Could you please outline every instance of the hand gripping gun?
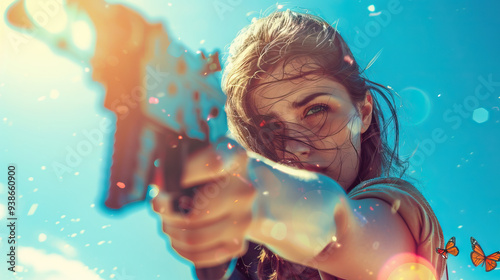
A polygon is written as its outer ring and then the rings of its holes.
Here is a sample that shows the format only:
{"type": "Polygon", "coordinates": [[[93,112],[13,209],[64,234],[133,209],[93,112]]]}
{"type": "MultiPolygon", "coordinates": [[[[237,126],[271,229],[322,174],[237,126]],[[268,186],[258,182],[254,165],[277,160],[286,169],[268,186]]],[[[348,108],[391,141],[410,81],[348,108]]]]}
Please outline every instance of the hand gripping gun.
{"type": "MultiPolygon", "coordinates": [[[[162,169],[164,180],[163,190],[177,197],[186,194],[181,191],[180,182],[184,160],[190,154],[210,144],[224,139],[227,131],[227,122],[224,109],[225,97],[214,73],[221,70],[217,53],[207,57],[203,53],[195,55],[171,38],[162,25],[148,23],[136,12],[124,6],[108,4],[102,0],[60,0],[44,1],[18,0],[10,6],[5,16],[10,25],[37,38],[48,45],[55,51],[89,67],[94,80],[102,84],[105,89],[104,107],[116,114],[116,128],[109,182],[106,182],[106,194],[105,205],[111,209],[119,209],[130,203],[145,200],[156,167],[162,169]]],[[[212,268],[196,268],[198,279],[227,279],[234,269],[236,258],[227,263],[212,268]]]]}

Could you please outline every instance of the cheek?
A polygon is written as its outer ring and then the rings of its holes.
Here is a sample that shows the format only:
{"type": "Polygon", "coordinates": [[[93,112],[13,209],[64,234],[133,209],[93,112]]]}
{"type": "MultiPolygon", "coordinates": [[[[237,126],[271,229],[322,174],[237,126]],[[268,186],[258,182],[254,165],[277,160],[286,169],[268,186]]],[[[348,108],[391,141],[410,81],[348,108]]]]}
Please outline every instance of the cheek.
{"type": "Polygon", "coordinates": [[[324,129],[323,133],[326,137],[324,139],[323,144],[324,148],[332,148],[336,147],[345,149],[350,151],[350,148],[354,148],[359,149],[361,141],[361,135],[362,123],[360,118],[355,115],[353,117],[345,118],[341,119],[333,120],[328,128],[324,129]]]}
{"type": "Polygon", "coordinates": [[[362,120],[358,117],[353,117],[346,128],[350,131],[349,132],[353,147],[360,148],[361,138],[362,120]]]}

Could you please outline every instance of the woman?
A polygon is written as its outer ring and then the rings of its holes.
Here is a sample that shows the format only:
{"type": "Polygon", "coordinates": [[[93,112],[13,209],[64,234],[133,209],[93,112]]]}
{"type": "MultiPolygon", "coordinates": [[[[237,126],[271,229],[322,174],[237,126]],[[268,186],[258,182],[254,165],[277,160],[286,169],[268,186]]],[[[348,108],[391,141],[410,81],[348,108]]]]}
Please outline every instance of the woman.
{"type": "Polygon", "coordinates": [[[398,128],[395,110],[385,88],[362,77],[359,68],[348,47],[336,30],[321,18],[289,11],[275,13],[254,22],[240,33],[231,46],[223,78],[223,89],[227,96],[226,108],[230,132],[236,141],[225,139],[215,149],[211,147],[189,158],[182,182],[186,189],[201,182],[206,183],[196,194],[218,187],[221,191],[196,211],[185,216],[172,212],[173,199],[162,193],[153,199],[153,207],[162,217],[164,229],[176,251],[199,267],[207,267],[222,263],[234,257],[240,257],[234,279],[357,279],[386,279],[390,273],[400,273],[398,277],[411,276],[416,266],[419,274],[427,269],[439,280],[446,265],[434,251],[436,247],[443,246],[442,231],[434,214],[423,196],[409,183],[401,179],[385,177],[398,172],[400,178],[405,171],[397,153],[398,128]],[[388,130],[376,94],[388,104],[395,126],[395,130],[388,130]],[[392,151],[387,143],[387,132],[395,133],[396,146],[392,151]],[[404,264],[412,264],[413,268],[404,269],[404,264]]]}

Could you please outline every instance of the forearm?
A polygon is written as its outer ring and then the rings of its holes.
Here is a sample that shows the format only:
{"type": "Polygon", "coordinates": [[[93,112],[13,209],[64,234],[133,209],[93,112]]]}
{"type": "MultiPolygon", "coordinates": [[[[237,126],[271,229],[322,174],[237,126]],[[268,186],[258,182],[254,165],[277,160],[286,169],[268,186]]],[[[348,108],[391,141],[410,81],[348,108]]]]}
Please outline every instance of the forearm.
{"type": "Polygon", "coordinates": [[[376,199],[350,200],[341,186],[334,180],[321,174],[282,166],[267,160],[249,158],[248,171],[249,179],[258,191],[253,208],[253,221],[248,232],[248,239],[263,244],[285,259],[307,266],[316,268],[327,273],[346,279],[376,279],[383,267],[390,258],[401,253],[415,253],[415,242],[402,218],[386,202],[376,199]]]}

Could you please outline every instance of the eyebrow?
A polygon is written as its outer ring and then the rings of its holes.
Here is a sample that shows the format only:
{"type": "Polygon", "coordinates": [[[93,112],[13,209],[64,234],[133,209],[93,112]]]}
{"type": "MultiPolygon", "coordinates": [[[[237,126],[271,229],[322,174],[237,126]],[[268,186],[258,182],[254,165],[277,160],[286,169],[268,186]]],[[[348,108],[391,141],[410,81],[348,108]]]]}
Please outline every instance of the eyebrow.
{"type": "Polygon", "coordinates": [[[321,92],[318,92],[308,95],[303,99],[299,101],[296,101],[292,103],[292,108],[297,108],[301,107],[305,105],[312,100],[320,96],[328,95],[331,96],[331,94],[329,93],[321,92]]]}

